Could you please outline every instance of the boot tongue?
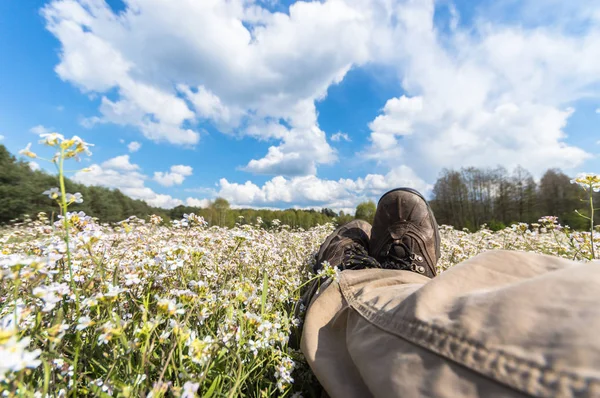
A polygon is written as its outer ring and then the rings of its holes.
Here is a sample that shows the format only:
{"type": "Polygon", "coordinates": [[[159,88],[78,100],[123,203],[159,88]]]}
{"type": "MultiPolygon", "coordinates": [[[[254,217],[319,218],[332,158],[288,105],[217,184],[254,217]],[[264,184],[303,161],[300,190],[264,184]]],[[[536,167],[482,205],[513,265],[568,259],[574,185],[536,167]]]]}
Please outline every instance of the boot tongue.
{"type": "Polygon", "coordinates": [[[394,258],[401,259],[406,259],[408,258],[410,254],[408,250],[407,251],[408,247],[406,243],[403,238],[402,244],[397,243],[392,245],[390,249],[390,256],[391,254],[394,258]]]}

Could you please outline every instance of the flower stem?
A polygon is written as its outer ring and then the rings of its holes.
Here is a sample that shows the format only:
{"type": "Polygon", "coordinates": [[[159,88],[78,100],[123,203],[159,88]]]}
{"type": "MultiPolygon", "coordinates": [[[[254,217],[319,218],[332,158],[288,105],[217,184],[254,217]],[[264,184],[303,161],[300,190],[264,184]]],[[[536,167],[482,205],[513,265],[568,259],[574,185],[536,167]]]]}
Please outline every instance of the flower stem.
{"type": "Polygon", "coordinates": [[[590,239],[591,251],[592,259],[595,259],[594,240],[594,213],[593,194],[594,192],[593,185],[590,181],[589,197],[590,207],[590,239]]]}
{"type": "Polygon", "coordinates": [[[79,319],[79,306],[79,300],[78,293],[73,276],[71,252],[69,241],[69,224],[67,214],[68,204],[66,198],[66,192],[63,167],[64,167],[64,149],[61,148],[59,163],[59,180],[61,192],[61,209],[63,213],[63,225],[65,230],[64,239],[66,246],[67,260],[68,264],[70,284],[76,299],[76,314],[79,319]]]}
{"type": "MultiPolygon", "coordinates": [[[[73,277],[72,261],[69,240],[69,222],[67,215],[68,204],[66,198],[66,193],[64,173],[64,167],[65,151],[61,146],[61,150],[59,160],[59,180],[61,192],[61,207],[63,214],[63,223],[65,231],[64,238],[66,245],[67,258],[69,273],[70,285],[75,297],[75,306],[76,318],[80,319],[79,293],[73,277]]],[[[75,339],[75,357],[73,363],[73,373],[74,377],[77,377],[78,364],[79,360],[79,355],[81,344],[80,331],[77,329],[75,339]]],[[[74,385],[73,396],[77,397],[78,393],[78,379],[74,379],[74,385]]]]}

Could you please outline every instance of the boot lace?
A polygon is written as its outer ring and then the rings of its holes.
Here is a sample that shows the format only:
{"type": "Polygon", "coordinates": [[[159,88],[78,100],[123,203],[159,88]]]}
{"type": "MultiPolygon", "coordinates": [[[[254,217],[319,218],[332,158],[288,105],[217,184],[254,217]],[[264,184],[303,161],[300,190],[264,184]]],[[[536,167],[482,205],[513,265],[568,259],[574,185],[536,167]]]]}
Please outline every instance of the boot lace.
{"type": "Polygon", "coordinates": [[[381,263],[382,267],[387,269],[406,270],[416,272],[421,274],[425,274],[426,269],[421,263],[425,260],[421,255],[414,253],[414,250],[401,240],[394,240],[390,245],[385,256],[385,260],[381,263]],[[402,252],[406,254],[401,258],[395,253],[402,252]]]}
{"type": "Polygon", "coordinates": [[[348,246],[345,250],[344,254],[344,258],[342,262],[343,269],[354,269],[352,270],[371,268],[381,268],[381,266],[377,260],[370,256],[368,252],[362,244],[355,243],[348,246]]]}

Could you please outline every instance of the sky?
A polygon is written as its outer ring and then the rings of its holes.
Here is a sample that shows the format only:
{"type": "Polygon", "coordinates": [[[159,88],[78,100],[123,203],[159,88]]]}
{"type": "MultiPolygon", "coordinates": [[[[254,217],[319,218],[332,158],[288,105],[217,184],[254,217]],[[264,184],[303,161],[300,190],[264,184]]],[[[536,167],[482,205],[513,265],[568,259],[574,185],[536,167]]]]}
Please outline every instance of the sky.
{"type": "MultiPolygon", "coordinates": [[[[547,168],[558,167],[568,174],[600,171],[600,0],[326,0],[309,2],[281,0],[5,0],[0,2],[0,141],[15,155],[30,142],[43,155],[38,135],[50,132],[79,136],[94,145],[92,156],[73,166],[72,178],[84,184],[109,186],[155,206],[169,208],[179,205],[205,206],[216,197],[224,197],[235,207],[291,208],[330,208],[352,212],[357,204],[399,186],[412,186],[428,195],[443,168],[524,166],[538,179],[547,168]]],[[[53,171],[53,166],[38,159],[30,167],[53,171]]]]}

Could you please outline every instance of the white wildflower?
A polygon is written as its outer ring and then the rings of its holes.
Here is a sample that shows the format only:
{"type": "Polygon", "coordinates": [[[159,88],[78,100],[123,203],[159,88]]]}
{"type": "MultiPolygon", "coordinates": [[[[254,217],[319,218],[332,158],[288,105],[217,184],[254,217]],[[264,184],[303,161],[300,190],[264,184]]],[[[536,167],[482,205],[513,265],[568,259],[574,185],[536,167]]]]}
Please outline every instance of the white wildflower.
{"type": "Polygon", "coordinates": [[[199,383],[194,383],[189,381],[185,383],[184,383],[182,392],[180,397],[183,398],[195,398],[200,385],[199,383]]]}
{"type": "Polygon", "coordinates": [[[81,331],[93,325],[94,323],[90,317],[86,316],[83,316],[78,319],[78,324],[76,328],[76,329],[81,331]]]}
{"type": "Polygon", "coordinates": [[[7,372],[16,372],[26,368],[36,368],[42,363],[38,358],[41,353],[40,349],[30,351],[27,349],[31,340],[28,336],[20,340],[13,336],[5,342],[0,345],[0,358],[3,358],[0,362],[0,380],[4,379],[7,372]]]}
{"type": "Polygon", "coordinates": [[[55,188],[52,188],[43,192],[43,195],[47,195],[50,199],[56,199],[60,197],[62,195],[57,187],[53,187],[55,188]]]}

